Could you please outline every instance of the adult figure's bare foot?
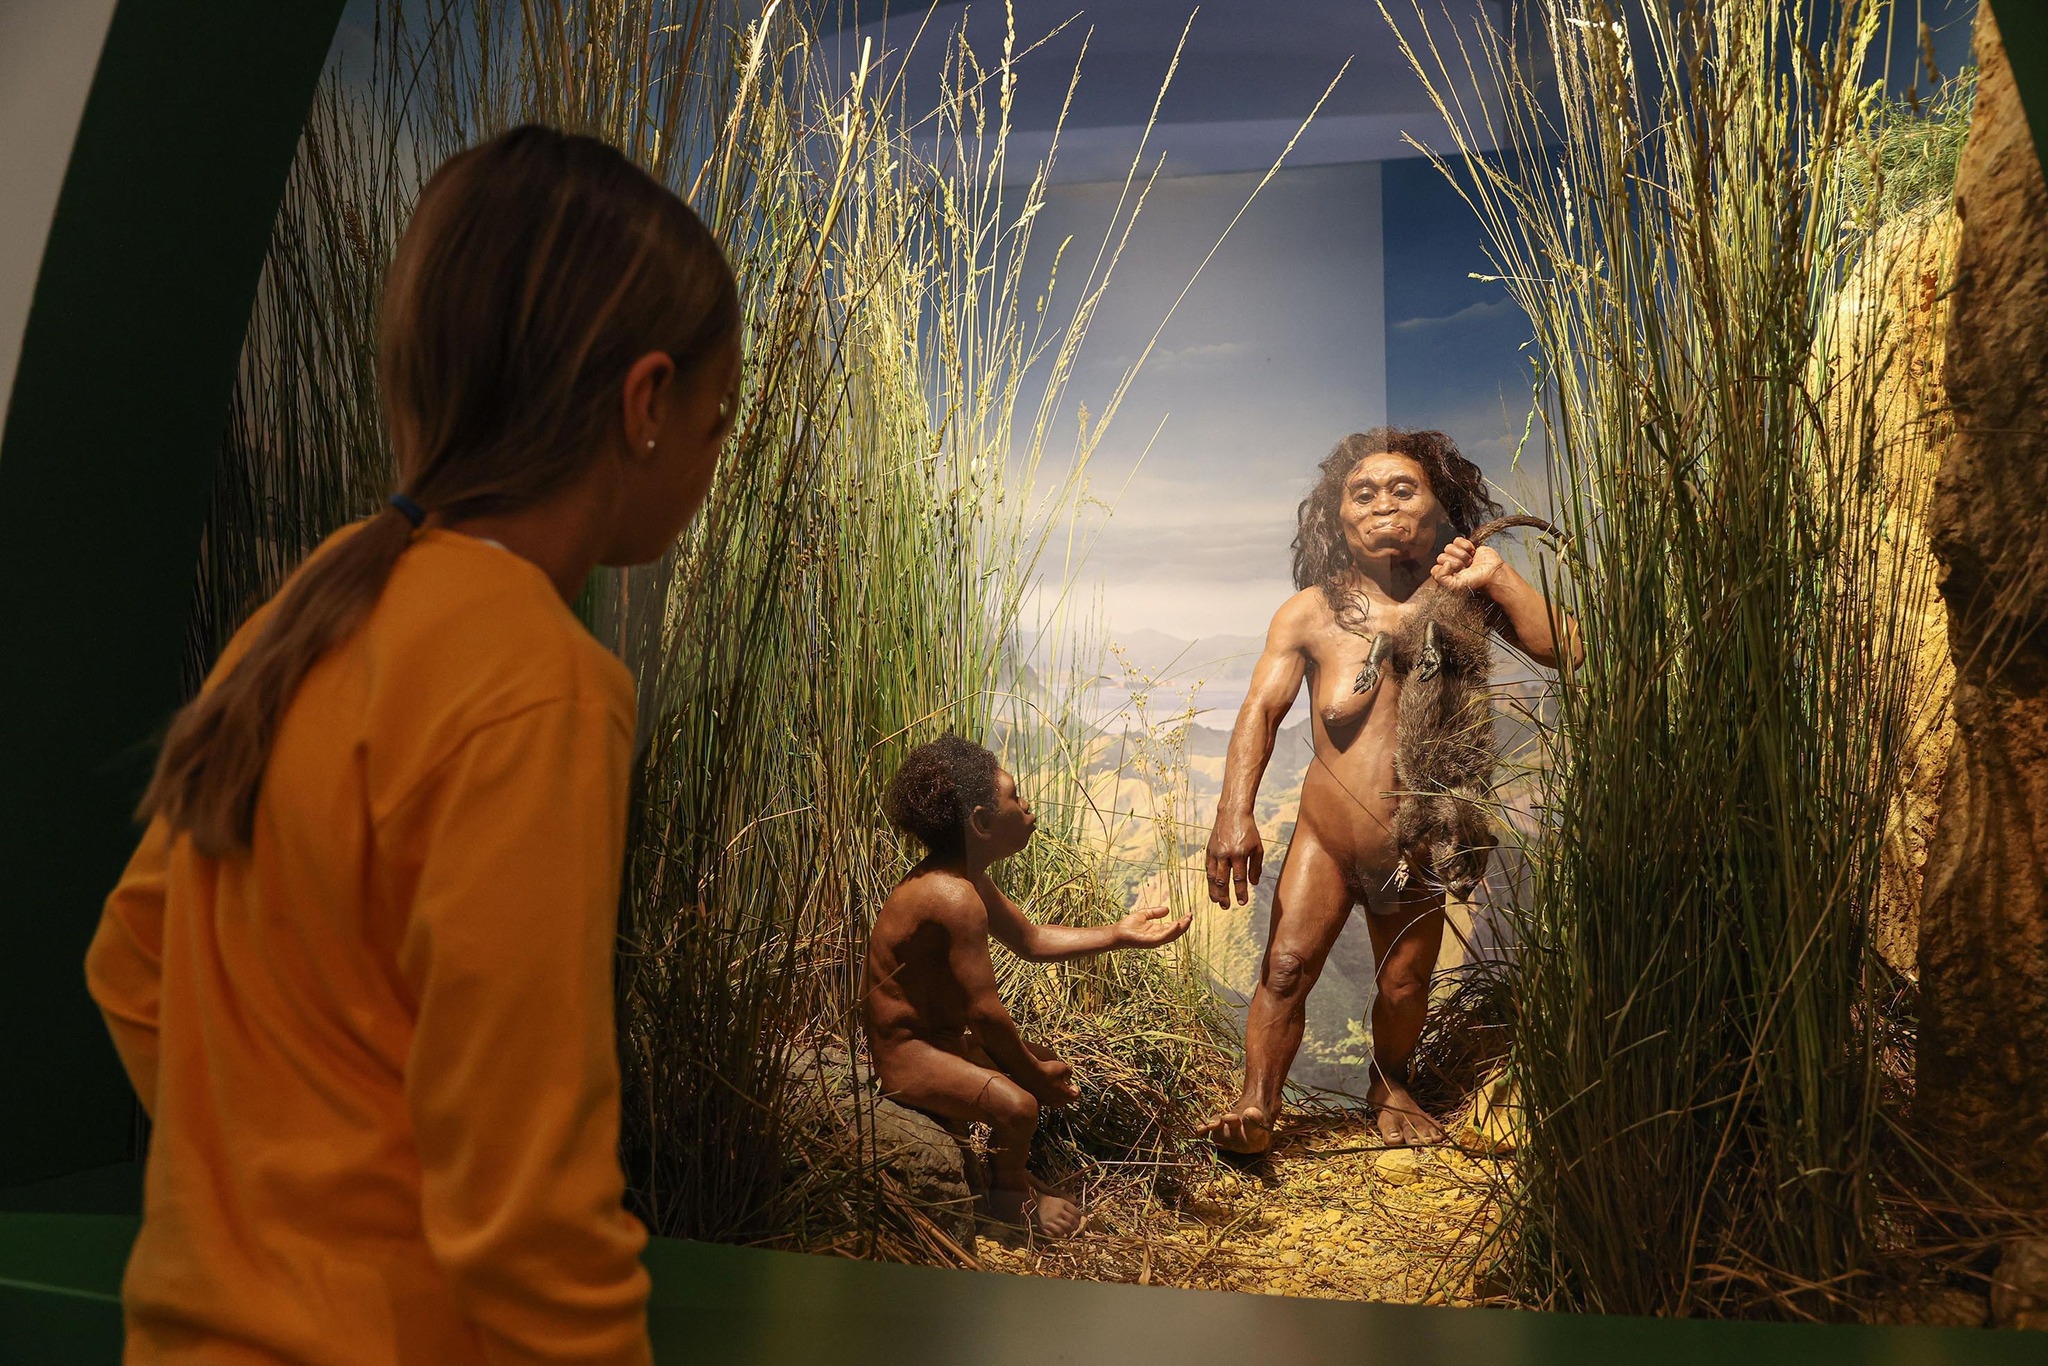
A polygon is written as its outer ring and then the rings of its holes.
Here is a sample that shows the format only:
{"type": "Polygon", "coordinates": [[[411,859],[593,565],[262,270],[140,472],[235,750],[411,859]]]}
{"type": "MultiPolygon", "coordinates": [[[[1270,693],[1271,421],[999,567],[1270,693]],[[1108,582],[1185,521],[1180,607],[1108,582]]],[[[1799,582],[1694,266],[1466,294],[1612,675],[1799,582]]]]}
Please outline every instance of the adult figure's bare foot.
{"type": "Polygon", "coordinates": [[[1197,1132],[1208,1137],[1218,1149],[1246,1155],[1255,1155],[1267,1151],[1271,1145],[1272,1128],[1271,1121],[1263,1109],[1255,1104],[1241,1103],[1198,1126],[1197,1132]]]}
{"type": "Polygon", "coordinates": [[[1084,1212],[1078,1203],[1034,1178],[1030,1178],[1027,1188],[993,1187],[989,1193],[990,1212],[1001,1222],[1030,1229],[1056,1239],[1067,1239],[1079,1233],[1085,1222],[1084,1212]]]}
{"type": "Polygon", "coordinates": [[[1405,1087],[1386,1078],[1375,1069],[1374,1079],[1368,1091],[1368,1101],[1375,1107],[1377,1133],[1389,1147],[1414,1147],[1441,1144],[1447,1136],[1441,1125],[1419,1105],[1405,1087]]]}

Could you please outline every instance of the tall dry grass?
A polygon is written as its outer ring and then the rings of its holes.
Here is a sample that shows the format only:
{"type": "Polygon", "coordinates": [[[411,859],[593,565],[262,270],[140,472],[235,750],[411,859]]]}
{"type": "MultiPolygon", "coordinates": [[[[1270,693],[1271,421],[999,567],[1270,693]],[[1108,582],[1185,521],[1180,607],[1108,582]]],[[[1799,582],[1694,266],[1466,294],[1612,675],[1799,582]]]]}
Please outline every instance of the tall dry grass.
{"type": "MultiPolygon", "coordinates": [[[[848,1156],[812,1160],[793,1183],[787,1162],[791,1052],[836,1034],[855,1052],[856,981],[870,919],[909,859],[880,816],[880,792],[908,746],[945,728],[996,738],[1046,815],[1036,846],[1002,873],[1011,893],[1044,915],[1087,923],[1120,910],[1099,860],[1078,840],[1078,739],[1064,700],[1027,683],[1018,652],[1024,597],[1047,539],[1070,520],[1087,446],[1050,471],[1046,443],[1092,305],[1116,256],[1113,241],[1072,329],[1044,331],[1023,267],[1045,180],[1013,177],[1003,162],[1012,70],[956,46],[936,112],[937,155],[925,154],[857,66],[850,95],[826,87],[793,18],[751,29],[743,67],[766,67],[770,48],[785,53],[780,79],[742,86],[708,187],[717,205],[777,210],[717,215],[735,260],[772,266],[745,291],[791,313],[749,336],[759,381],[727,473],[673,562],[619,580],[605,619],[648,681],[650,739],[630,873],[626,1034],[636,1047],[632,1153],[656,1225],[701,1236],[771,1238],[812,1205],[811,1174],[836,1182],[848,1156]],[[1020,412],[1030,371],[1050,376],[1020,412]]],[[[1162,1012],[1174,974],[1147,962],[1101,991],[1100,967],[1010,970],[1009,996],[1021,1018],[1069,1050],[1095,1042],[1096,1114],[1075,1119],[1117,1153],[1165,1120],[1157,1087],[1139,1103],[1115,1082],[1170,1065],[1155,1049],[1097,1026],[1116,1007],[1162,1012]]]]}
{"type": "Polygon", "coordinates": [[[1917,509],[1885,471],[1878,393],[1892,356],[1886,313],[1833,306],[1888,181],[1868,138],[1877,102],[1862,73],[1883,5],[1814,6],[1762,0],[1620,7],[1597,0],[1533,0],[1528,43],[1421,22],[1404,46],[1432,92],[1482,89],[1480,104],[1437,98],[1469,173],[1455,176],[1484,225],[1498,277],[1532,324],[1562,560],[1553,600],[1583,625],[1588,657],[1557,682],[1521,955],[1515,1066],[1531,1121],[1513,1207],[1511,1271],[1530,1302],[1617,1313],[1854,1318],[1884,1288],[1887,974],[1870,941],[1883,850],[1914,706],[1914,623],[1931,587],[1927,563],[1885,550],[1917,509]]]}

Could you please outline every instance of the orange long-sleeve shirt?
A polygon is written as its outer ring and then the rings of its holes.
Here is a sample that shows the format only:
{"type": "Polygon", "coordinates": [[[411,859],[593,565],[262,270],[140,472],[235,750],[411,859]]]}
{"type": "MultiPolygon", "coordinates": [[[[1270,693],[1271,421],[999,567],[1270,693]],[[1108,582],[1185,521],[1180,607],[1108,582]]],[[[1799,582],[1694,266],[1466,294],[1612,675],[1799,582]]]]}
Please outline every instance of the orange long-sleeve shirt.
{"type": "MultiPolygon", "coordinates": [[[[260,794],[250,854],[217,863],[154,823],[108,902],[87,962],[88,980],[154,1128],[146,1174],[144,1224],[124,1281],[129,1361],[402,1363],[646,1362],[644,1230],[621,1206],[612,963],[634,710],[631,674],[580,627],[540,568],[491,543],[433,529],[415,538],[360,632],[315,664],[283,715],[260,794]]],[[[222,657],[225,669],[247,645],[254,621],[222,657]]]]}

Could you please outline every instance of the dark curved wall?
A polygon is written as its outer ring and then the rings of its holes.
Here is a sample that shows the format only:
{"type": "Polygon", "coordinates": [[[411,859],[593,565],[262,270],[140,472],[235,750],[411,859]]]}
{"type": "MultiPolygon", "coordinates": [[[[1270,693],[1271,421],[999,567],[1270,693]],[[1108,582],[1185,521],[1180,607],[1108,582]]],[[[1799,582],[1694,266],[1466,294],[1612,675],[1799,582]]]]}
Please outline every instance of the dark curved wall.
{"type": "Polygon", "coordinates": [[[133,1098],[83,984],[82,959],[99,911],[136,838],[129,814],[146,778],[150,739],[179,700],[178,654],[207,491],[253,293],[292,152],[341,9],[341,0],[121,0],[108,29],[43,256],[0,447],[0,982],[0,1188],[127,1160],[133,1136],[133,1098]]]}

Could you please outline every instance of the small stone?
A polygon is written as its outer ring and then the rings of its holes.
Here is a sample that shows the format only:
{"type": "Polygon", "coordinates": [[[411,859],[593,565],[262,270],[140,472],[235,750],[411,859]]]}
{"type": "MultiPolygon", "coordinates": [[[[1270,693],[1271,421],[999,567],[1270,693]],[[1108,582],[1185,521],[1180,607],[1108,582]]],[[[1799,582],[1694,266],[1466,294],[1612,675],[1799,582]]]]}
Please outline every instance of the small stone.
{"type": "Polygon", "coordinates": [[[1374,1164],[1376,1172],[1380,1178],[1392,1184],[1405,1186],[1414,1183],[1420,1176],[1420,1159],[1415,1149],[1392,1149],[1378,1154],[1374,1164]]]}
{"type": "Polygon", "coordinates": [[[1454,1142],[1467,1152],[1485,1155],[1502,1155],[1516,1150],[1521,1144],[1521,1110],[1517,1088],[1511,1074],[1503,1071],[1495,1074],[1480,1087],[1462,1123],[1455,1127],[1454,1142]]]}

